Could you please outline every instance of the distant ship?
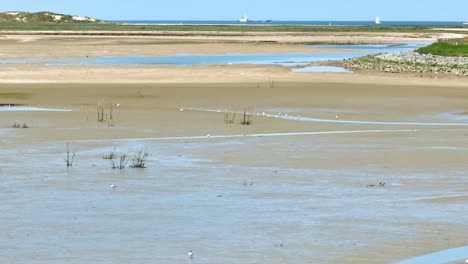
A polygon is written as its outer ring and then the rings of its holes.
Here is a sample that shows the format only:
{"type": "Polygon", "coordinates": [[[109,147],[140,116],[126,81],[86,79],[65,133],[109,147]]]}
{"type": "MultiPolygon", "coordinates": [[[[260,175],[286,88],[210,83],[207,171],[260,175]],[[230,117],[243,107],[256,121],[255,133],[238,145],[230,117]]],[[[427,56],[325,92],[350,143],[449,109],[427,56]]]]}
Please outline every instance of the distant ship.
{"type": "Polygon", "coordinates": [[[241,23],[245,23],[249,22],[249,20],[247,16],[245,14],[243,17],[239,19],[240,24],[241,23]]]}
{"type": "Polygon", "coordinates": [[[248,22],[257,23],[263,23],[263,22],[267,23],[271,23],[272,21],[271,19],[259,20],[253,20],[249,19],[245,14],[243,17],[238,20],[241,23],[250,23],[248,22]]]}
{"type": "Polygon", "coordinates": [[[463,25],[468,25],[468,21],[464,21],[466,22],[463,22],[463,25]]]}
{"type": "Polygon", "coordinates": [[[377,16],[375,20],[375,23],[376,25],[380,25],[381,23],[380,17],[377,16]]]}

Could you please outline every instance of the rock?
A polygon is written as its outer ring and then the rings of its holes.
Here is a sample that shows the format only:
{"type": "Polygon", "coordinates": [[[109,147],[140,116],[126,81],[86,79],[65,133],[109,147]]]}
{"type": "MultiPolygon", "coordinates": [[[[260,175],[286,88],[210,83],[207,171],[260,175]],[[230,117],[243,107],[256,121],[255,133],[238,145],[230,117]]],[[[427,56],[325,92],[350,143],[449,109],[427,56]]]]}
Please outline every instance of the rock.
{"type": "Polygon", "coordinates": [[[421,54],[414,52],[401,52],[399,53],[391,53],[368,56],[346,60],[343,62],[344,66],[352,70],[377,70],[387,72],[405,72],[424,73],[449,74],[459,76],[468,76],[468,57],[448,57],[426,54],[421,54]]]}

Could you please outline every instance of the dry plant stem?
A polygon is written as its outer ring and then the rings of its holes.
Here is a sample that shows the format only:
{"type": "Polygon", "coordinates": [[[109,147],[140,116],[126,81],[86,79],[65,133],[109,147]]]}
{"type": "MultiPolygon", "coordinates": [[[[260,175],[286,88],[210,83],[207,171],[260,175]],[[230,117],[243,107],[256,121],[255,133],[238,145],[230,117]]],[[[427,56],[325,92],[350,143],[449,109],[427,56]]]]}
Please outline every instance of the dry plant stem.
{"type": "Polygon", "coordinates": [[[69,144],[68,143],[66,144],[67,148],[66,156],[65,163],[66,161],[66,166],[69,167],[73,166],[73,162],[76,154],[75,152],[72,153],[69,147],[69,144]]]}

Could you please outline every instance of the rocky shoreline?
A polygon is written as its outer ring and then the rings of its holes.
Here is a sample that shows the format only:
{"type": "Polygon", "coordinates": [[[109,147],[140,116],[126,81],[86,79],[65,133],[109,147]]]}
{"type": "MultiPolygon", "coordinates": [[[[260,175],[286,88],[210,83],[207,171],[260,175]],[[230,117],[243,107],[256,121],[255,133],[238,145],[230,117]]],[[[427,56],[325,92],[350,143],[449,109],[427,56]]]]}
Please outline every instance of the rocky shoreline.
{"type": "Polygon", "coordinates": [[[446,74],[465,77],[468,77],[468,57],[449,57],[426,54],[420,54],[416,52],[401,52],[399,53],[393,53],[373,55],[345,60],[343,62],[344,67],[351,70],[372,70],[395,73],[417,73],[440,74],[446,74]]]}

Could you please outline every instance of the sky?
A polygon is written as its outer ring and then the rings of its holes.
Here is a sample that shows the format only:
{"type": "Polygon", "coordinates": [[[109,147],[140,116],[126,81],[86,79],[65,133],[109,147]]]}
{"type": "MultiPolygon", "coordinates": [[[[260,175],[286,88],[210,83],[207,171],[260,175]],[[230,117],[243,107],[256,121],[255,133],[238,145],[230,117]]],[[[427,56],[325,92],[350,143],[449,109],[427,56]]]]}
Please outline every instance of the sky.
{"type": "Polygon", "coordinates": [[[93,17],[106,20],[237,20],[245,14],[251,19],[296,20],[353,21],[373,21],[377,15],[384,21],[468,21],[468,0],[389,0],[385,1],[369,0],[228,0],[168,0],[164,1],[156,0],[0,0],[0,11],[28,11],[32,12],[45,11],[93,17]]]}

